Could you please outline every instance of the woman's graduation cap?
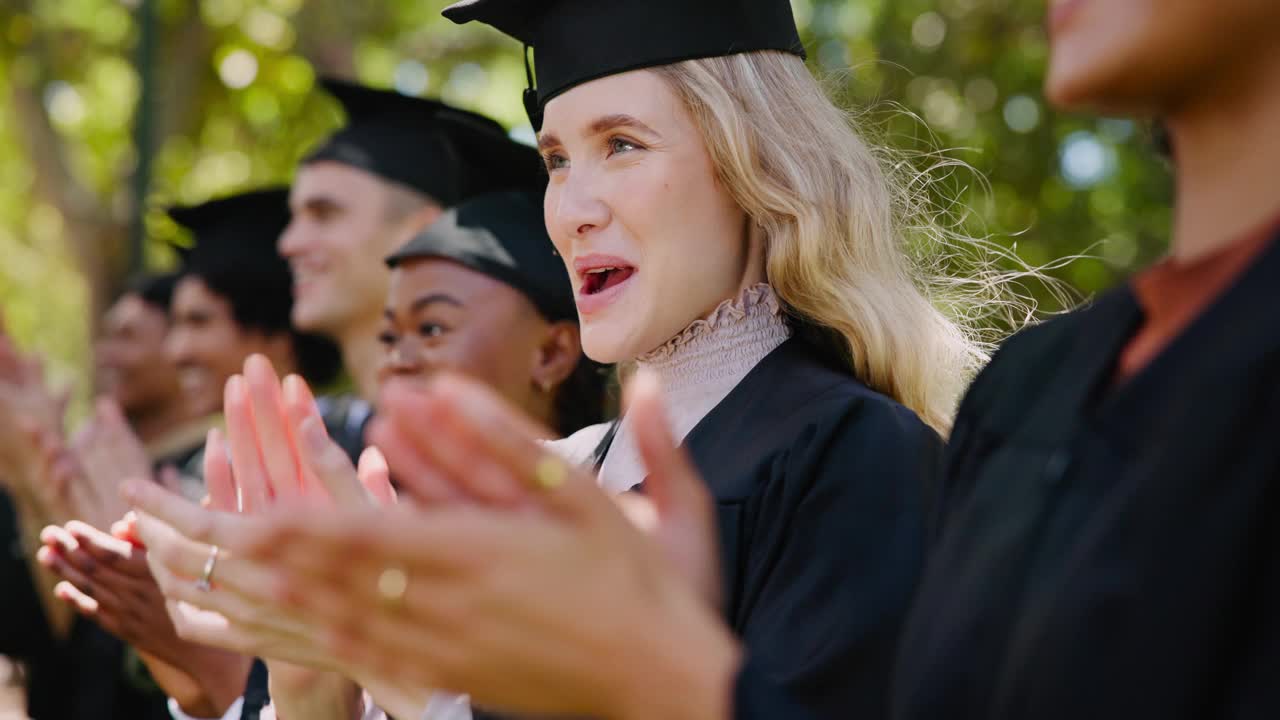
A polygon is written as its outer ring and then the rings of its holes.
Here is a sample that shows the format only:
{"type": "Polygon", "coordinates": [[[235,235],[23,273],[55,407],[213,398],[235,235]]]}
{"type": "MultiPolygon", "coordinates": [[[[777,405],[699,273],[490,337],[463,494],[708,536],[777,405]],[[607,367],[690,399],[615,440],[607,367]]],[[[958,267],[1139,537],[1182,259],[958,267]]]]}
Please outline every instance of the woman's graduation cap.
{"type": "Polygon", "coordinates": [[[576,319],[576,309],[573,292],[566,269],[546,232],[539,195],[527,192],[509,191],[476,197],[449,211],[386,259],[392,268],[405,261],[420,258],[441,258],[454,261],[483,274],[491,276],[523,293],[549,321],[576,319]]]}
{"type": "Polygon", "coordinates": [[[191,231],[195,239],[194,245],[188,248],[179,248],[184,270],[199,273],[212,273],[233,270],[263,274],[280,274],[288,283],[289,267],[277,248],[279,238],[290,221],[287,188],[270,188],[224,197],[195,206],[169,209],[168,213],[175,222],[191,231]]]}
{"type": "Polygon", "coordinates": [[[540,127],[542,109],[550,99],[576,85],[609,75],[688,60],[772,49],[804,56],[789,0],[462,0],[445,9],[443,15],[457,23],[482,21],[524,43],[528,70],[528,47],[533,47],[536,75],[530,71],[530,88],[525,93],[525,106],[536,129],[540,127]]]}
{"type": "Polygon", "coordinates": [[[278,251],[278,241],[290,221],[288,188],[269,188],[216,199],[197,206],[170,209],[168,213],[173,220],[194,233],[194,246],[177,248],[182,260],[181,272],[199,277],[213,292],[230,303],[236,321],[240,326],[270,333],[285,332],[290,334],[299,373],[317,386],[332,382],[341,368],[341,357],[337,347],[330,340],[314,335],[299,333],[291,325],[292,281],[289,265],[278,251]]]}
{"type": "Polygon", "coordinates": [[[537,150],[511,139],[501,125],[492,119],[436,101],[326,78],[322,83],[325,89],[343,105],[349,122],[304,160],[304,164],[327,160],[349,165],[428,195],[447,208],[473,195],[516,187],[532,187],[545,173],[537,150]]]}

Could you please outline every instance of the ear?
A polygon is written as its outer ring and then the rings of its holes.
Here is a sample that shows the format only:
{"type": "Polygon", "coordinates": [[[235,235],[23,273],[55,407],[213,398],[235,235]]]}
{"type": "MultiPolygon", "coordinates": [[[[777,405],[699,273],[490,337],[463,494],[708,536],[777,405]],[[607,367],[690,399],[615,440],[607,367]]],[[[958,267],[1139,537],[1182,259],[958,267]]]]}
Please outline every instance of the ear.
{"type": "Polygon", "coordinates": [[[532,379],[535,385],[541,388],[553,388],[558,386],[568,378],[581,360],[582,354],[578,324],[567,321],[547,324],[542,340],[536,348],[532,373],[532,379]]]}
{"type": "Polygon", "coordinates": [[[396,219],[390,219],[384,238],[390,244],[383,248],[383,255],[389,254],[397,250],[414,237],[434,223],[446,211],[442,206],[433,201],[428,201],[419,207],[400,216],[396,219]]]}
{"type": "Polygon", "coordinates": [[[433,201],[428,201],[399,220],[397,224],[397,235],[405,242],[431,225],[442,216],[445,210],[440,204],[433,201]]]}
{"type": "Polygon", "coordinates": [[[408,222],[413,228],[415,233],[425,229],[438,220],[445,210],[441,205],[433,201],[426,203],[420,208],[409,215],[408,222]]]}

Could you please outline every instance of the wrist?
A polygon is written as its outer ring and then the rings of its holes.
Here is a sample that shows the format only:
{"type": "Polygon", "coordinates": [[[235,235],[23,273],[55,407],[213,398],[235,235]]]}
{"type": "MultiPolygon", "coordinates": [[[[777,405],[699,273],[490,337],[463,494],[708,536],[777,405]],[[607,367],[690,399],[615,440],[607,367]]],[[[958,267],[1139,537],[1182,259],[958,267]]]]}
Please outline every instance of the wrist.
{"type": "Polygon", "coordinates": [[[170,694],[185,714],[193,717],[220,718],[245,693],[252,659],[241,655],[213,648],[192,646],[185,662],[178,669],[190,679],[191,683],[178,683],[170,694]]]}

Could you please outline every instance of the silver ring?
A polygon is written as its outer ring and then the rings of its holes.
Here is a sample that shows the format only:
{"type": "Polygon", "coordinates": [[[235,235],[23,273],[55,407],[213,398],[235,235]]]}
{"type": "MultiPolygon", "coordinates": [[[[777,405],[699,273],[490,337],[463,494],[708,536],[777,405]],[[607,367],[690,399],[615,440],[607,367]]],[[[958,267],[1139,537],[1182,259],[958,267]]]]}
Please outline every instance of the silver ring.
{"type": "Polygon", "coordinates": [[[208,593],[211,589],[211,578],[215,568],[219,553],[219,547],[215,545],[211,547],[210,553],[205,563],[200,577],[196,582],[196,589],[208,593]]]}

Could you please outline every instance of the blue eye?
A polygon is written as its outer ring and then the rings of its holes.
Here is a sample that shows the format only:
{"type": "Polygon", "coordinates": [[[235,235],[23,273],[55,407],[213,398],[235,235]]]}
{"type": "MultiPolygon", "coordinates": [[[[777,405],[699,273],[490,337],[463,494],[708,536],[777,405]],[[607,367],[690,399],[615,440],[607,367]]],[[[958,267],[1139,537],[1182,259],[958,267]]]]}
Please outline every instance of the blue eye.
{"type": "Polygon", "coordinates": [[[560,153],[553,153],[548,155],[544,156],[544,162],[549,173],[568,166],[568,159],[560,153]]]}
{"type": "Polygon", "coordinates": [[[610,155],[627,152],[633,150],[639,149],[638,145],[624,138],[617,137],[610,139],[608,144],[610,155]]]}

